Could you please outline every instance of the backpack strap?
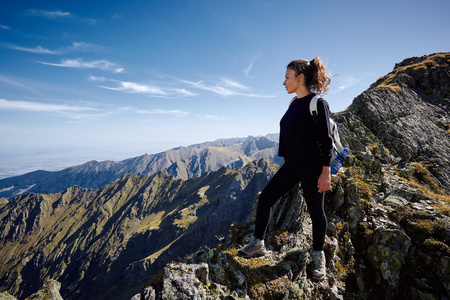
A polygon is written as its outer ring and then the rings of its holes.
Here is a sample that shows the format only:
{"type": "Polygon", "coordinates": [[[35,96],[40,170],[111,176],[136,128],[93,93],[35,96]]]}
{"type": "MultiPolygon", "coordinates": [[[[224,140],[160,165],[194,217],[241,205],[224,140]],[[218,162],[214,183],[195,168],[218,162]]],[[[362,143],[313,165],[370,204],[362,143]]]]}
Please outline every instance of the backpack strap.
{"type": "Polygon", "coordinates": [[[313,117],[315,120],[316,123],[317,121],[318,112],[317,107],[317,103],[320,98],[320,96],[318,95],[316,95],[311,99],[310,104],[310,112],[313,117]]]}
{"type": "Polygon", "coordinates": [[[315,95],[310,101],[310,107],[309,105],[310,113],[314,121],[317,130],[318,127],[319,129],[318,122],[318,113],[317,104],[320,97],[319,95],[315,95]]]}
{"type": "MultiPolygon", "coordinates": [[[[339,133],[338,130],[337,125],[330,117],[329,120],[331,132],[331,133],[333,141],[333,147],[337,153],[340,153],[343,149],[343,147],[340,141],[339,133]]],[[[316,125],[316,128],[318,128],[318,113],[317,104],[320,97],[319,95],[316,95],[311,99],[310,104],[310,112],[316,125]]]]}
{"type": "Polygon", "coordinates": [[[332,137],[333,139],[333,146],[337,151],[337,153],[340,153],[344,148],[341,143],[338,129],[337,125],[330,117],[329,119],[331,130],[332,137]]]}
{"type": "MultiPolygon", "coordinates": [[[[315,95],[310,101],[310,107],[309,105],[310,113],[312,116],[314,123],[316,132],[318,132],[319,125],[318,118],[317,102],[320,97],[317,95],[315,95]]],[[[319,140],[318,143],[319,144],[320,144],[319,140]]]]}

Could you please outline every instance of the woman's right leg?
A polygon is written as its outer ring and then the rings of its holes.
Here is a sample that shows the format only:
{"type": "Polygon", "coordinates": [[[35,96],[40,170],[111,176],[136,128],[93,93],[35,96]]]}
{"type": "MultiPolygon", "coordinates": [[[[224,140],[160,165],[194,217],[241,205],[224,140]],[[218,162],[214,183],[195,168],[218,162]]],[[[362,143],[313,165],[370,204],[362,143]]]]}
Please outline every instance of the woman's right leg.
{"type": "Polygon", "coordinates": [[[258,239],[263,240],[269,221],[272,206],[277,202],[277,200],[293,188],[297,184],[301,181],[296,174],[291,170],[289,168],[286,163],[278,170],[278,171],[269,182],[266,186],[262,192],[259,197],[256,215],[254,236],[258,239]]]}
{"type": "Polygon", "coordinates": [[[317,179],[319,175],[305,175],[301,182],[302,184],[303,193],[312,222],[313,242],[313,250],[318,251],[323,250],[327,228],[327,218],[325,214],[324,205],[325,192],[319,193],[317,185],[317,179]]]}

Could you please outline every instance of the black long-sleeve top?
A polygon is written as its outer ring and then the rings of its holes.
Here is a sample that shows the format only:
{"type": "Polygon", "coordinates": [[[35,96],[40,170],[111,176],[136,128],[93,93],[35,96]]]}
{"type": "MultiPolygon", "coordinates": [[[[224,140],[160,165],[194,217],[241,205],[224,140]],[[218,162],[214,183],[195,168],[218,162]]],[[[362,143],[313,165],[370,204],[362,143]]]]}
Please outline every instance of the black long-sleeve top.
{"type": "Polygon", "coordinates": [[[317,167],[318,163],[322,166],[330,166],[332,154],[332,138],[329,120],[329,108],[328,104],[324,99],[320,98],[317,103],[318,117],[318,124],[315,123],[309,108],[310,102],[315,94],[310,94],[302,98],[298,98],[293,101],[284,115],[280,122],[279,156],[284,157],[286,161],[292,162],[299,167],[317,167]]]}

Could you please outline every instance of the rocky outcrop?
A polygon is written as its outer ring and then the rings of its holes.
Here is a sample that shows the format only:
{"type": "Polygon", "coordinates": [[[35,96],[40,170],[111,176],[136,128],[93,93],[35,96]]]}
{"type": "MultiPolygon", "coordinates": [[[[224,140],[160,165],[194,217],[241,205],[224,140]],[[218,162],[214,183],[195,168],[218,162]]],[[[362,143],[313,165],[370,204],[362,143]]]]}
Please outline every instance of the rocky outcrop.
{"type": "Polygon", "coordinates": [[[361,121],[389,150],[391,155],[401,160],[405,163],[416,162],[430,162],[429,170],[437,183],[449,194],[450,180],[450,135],[448,131],[450,122],[450,53],[439,53],[432,55],[407,59],[396,65],[392,72],[381,78],[366,91],[359,96],[355,98],[347,113],[357,116],[361,121]]]}
{"type": "MultiPolygon", "coordinates": [[[[59,292],[61,285],[58,281],[51,279],[47,279],[42,287],[39,291],[25,299],[26,300],[63,300],[59,292]]],[[[4,293],[0,293],[0,300],[18,300],[13,296],[12,296],[7,292],[2,292],[4,293]]]]}
{"type": "Polygon", "coordinates": [[[58,281],[50,279],[45,281],[43,287],[36,293],[27,298],[26,300],[63,300],[59,292],[61,285],[58,281]]]}
{"type": "Polygon", "coordinates": [[[0,293],[0,300],[18,300],[13,296],[11,295],[7,292],[2,292],[4,293],[0,293]]]}

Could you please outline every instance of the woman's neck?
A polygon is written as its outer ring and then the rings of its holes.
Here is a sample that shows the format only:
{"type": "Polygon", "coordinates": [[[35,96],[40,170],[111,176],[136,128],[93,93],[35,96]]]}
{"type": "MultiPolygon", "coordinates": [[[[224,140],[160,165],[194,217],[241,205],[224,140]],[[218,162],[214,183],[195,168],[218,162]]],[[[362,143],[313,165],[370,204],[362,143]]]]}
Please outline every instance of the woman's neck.
{"type": "Polygon", "coordinates": [[[297,98],[302,98],[310,94],[311,94],[311,90],[310,92],[305,86],[302,86],[299,90],[295,92],[297,94],[297,98]]]}
{"type": "Polygon", "coordinates": [[[309,92],[301,93],[297,93],[297,98],[299,98],[299,99],[307,96],[311,94],[311,92],[307,91],[309,92]]]}

